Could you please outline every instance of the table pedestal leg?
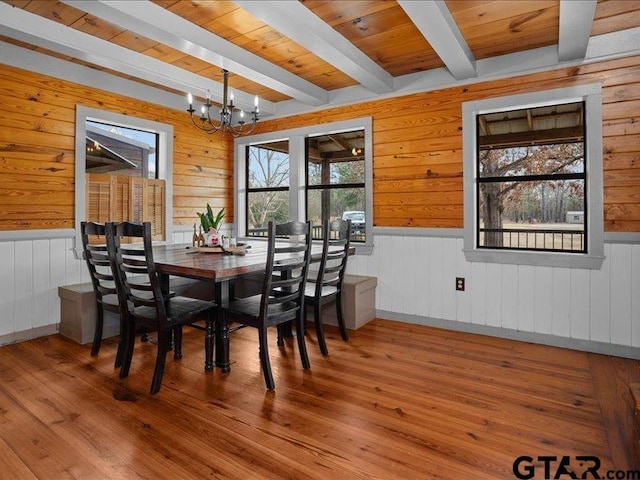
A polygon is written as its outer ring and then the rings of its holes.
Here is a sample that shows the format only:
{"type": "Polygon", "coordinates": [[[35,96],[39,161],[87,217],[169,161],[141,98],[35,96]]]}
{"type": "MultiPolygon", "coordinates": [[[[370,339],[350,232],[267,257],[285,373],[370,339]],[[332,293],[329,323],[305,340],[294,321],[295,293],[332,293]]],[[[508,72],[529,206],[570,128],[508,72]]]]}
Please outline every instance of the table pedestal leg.
{"type": "MultiPolygon", "coordinates": [[[[219,310],[216,315],[215,328],[215,365],[220,368],[225,373],[230,372],[229,351],[229,332],[228,317],[225,311],[219,310]]],[[[215,284],[215,300],[218,305],[227,305],[229,301],[229,293],[230,287],[229,282],[221,282],[215,284]]]]}
{"type": "Polygon", "coordinates": [[[215,317],[213,318],[214,313],[209,313],[209,317],[207,319],[205,333],[206,337],[205,344],[205,371],[210,371],[214,369],[213,352],[214,330],[215,317]]]}
{"type": "Polygon", "coordinates": [[[224,373],[230,372],[229,351],[229,329],[227,315],[223,312],[218,312],[215,327],[215,365],[220,368],[221,368],[224,373]]]}

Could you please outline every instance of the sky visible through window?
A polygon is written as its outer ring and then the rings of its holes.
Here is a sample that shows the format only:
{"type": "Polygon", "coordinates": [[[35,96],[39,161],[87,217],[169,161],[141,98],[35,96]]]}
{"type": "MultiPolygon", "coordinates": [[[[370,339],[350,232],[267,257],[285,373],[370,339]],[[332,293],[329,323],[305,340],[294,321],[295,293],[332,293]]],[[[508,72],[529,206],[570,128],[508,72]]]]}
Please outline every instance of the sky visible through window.
{"type": "Polygon", "coordinates": [[[91,121],[87,120],[86,125],[92,127],[99,128],[106,131],[132,139],[145,144],[149,147],[149,178],[157,178],[157,174],[156,167],[157,163],[156,158],[156,145],[157,133],[140,130],[117,125],[91,121]]]}

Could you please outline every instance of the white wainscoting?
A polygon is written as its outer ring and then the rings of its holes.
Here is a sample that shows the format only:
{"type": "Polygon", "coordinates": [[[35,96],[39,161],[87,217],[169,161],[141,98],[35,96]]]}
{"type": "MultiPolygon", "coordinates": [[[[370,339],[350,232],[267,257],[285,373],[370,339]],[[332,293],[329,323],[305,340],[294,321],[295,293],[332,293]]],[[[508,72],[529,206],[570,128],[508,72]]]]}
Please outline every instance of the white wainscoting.
{"type": "MultiPolygon", "coordinates": [[[[381,317],[430,324],[440,320],[443,326],[500,335],[502,331],[537,335],[534,339],[562,345],[567,338],[588,349],[590,344],[620,346],[625,355],[640,346],[640,243],[605,243],[606,259],[601,270],[595,270],[475,263],[466,262],[460,237],[376,233],[372,255],[356,255],[349,260],[348,273],[377,276],[376,308],[381,317]],[[466,291],[460,292],[455,290],[455,277],[466,277],[466,291]]],[[[0,239],[0,344],[32,337],[36,332],[51,333],[61,320],[58,286],[90,281],[84,262],[74,257],[72,233],[63,238],[59,235],[29,239],[21,237],[0,239]]],[[[191,232],[174,231],[172,242],[191,243],[191,232]]]]}
{"type": "Polygon", "coordinates": [[[463,238],[382,234],[376,233],[373,254],[352,256],[348,268],[349,273],[378,277],[376,305],[379,316],[394,319],[541,342],[640,357],[640,304],[640,243],[605,243],[606,258],[601,270],[594,270],[481,263],[469,263],[463,258],[463,238]],[[465,277],[465,291],[455,291],[455,277],[465,277]]]}
{"type": "Polygon", "coordinates": [[[0,241],[0,344],[31,337],[28,332],[54,332],[60,320],[60,301],[58,295],[58,286],[90,281],[86,266],[83,261],[76,259],[73,250],[73,239],[54,236],[54,238],[43,238],[8,240],[0,241]],[[18,333],[25,332],[24,336],[18,333]]]}
{"type": "MultiPolygon", "coordinates": [[[[9,232],[0,232],[0,345],[56,333],[60,320],[60,301],[57,287],[91,281],[84,260],[79,259],[74,251],[74,229],[9,232]]],[[[173,233],[172,242],[177,243],[191,243],[192,230],[178,229],[173,233]]],[[[81,244],[76,253],[81,254],[81,244]]]]}

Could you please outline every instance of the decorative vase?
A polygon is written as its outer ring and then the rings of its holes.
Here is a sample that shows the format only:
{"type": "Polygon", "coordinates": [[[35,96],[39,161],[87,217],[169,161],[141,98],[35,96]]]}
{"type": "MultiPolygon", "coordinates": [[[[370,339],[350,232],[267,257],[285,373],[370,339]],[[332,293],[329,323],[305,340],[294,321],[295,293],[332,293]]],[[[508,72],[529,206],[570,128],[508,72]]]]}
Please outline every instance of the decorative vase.
{"type": "Polygon", "coordinates": [[[217,230],[215,228],[211,228],[207,233],[205,238],[205,242],[206,246],[211,247],[215,247],[219,246],[220,242],[217,230]]]}

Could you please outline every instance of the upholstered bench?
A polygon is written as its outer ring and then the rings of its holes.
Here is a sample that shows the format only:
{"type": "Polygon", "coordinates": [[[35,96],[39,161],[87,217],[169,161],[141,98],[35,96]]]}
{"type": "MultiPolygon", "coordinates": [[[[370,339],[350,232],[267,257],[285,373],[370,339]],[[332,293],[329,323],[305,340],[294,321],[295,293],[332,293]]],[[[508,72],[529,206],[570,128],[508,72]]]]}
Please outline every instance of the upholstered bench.
{"type": "MultiPolygon", "coordinates": [[[[96,313],[96,306],[95,297],[91,282],[78,284],[62,286],[58,288],[61,307],[61,312],[59,333],[64,336],[80,344],[92,343],[95,330],[96,313]]],[[[208,300],[212,300],[214,293],[213,284],[209,282],[179,277],[171,277],[170,282],[171,291],[179,295],[208,300]]],[[[119,335],[119,319],[117,314],[105,310],[103,333],[103,339],[119,335]]]]}
{"type": "MultiPolygon", "coordinates": [[[[61,311],[59,333],[64,336],[80,344],[87,344],[93,341],[97,311],[94,292],[91,282],[62,286],[58,287],[58,295],[60,299],[61,311]]],[[[105,310],[104,314],[103,339],[119,335],[119,319],[116,313],[105,310]]]]}
{"type": "MultiPolygon", "coordinates": [[[[342,294],[342,301],[344,318],[346,325],[349,330],[356,330],[375,318],[376,314],[375,301],[375,295],[377,284],[377,278],[375,277],[346,274],[343,285],[342,294]]],[[[338,326],[335,303],[331,303],[324,306],[322,312],[322,320],[324,324],[338,326]]],[[[313,309],[308,309],[307,316],[308,320],[313,320],[313,309]]]]}
{"type": "MultiPolygon", "coordinates": [[[[376,313],[375,304],[375,293],[377,285],[377,277],[346,274],[343,286],[343,306],[346,325],[348,329],[355,330],[375,318],[376,313]]],[[[257,294],[263,281],[259,274],[254,277],[244,277],[236,281],[235,290],[235,295],[241,297],[257,294]]],[[[337,326],[336,303],[329,303],[323,309],[322,319],[324,324],[337,326]]],[[[307,321],[313,321],[313,308],[308,306],[307,321]]]]}

